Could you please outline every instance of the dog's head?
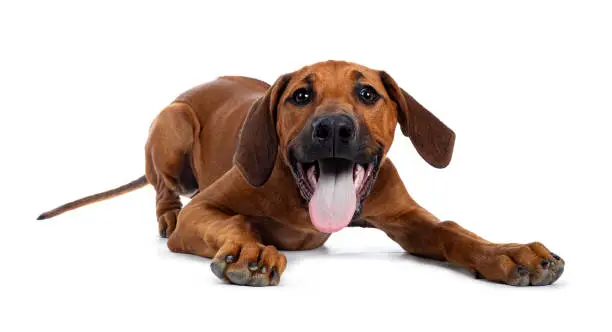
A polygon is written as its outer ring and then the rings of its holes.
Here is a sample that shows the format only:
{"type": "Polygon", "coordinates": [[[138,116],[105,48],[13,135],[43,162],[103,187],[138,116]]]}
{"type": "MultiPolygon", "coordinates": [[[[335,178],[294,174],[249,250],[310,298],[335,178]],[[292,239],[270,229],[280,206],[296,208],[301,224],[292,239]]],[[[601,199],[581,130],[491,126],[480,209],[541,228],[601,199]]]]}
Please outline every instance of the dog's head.
{"type": "Polygon", "coordinates": [[[262,186],[272,173],[277,155],[291,170],[302,197],[308,202],[311,220],[317,229],[324,232],[335,232],[348,225],[352,219],[360,214],[362,204],[372,188],[380,165],[393,142],[396,125],[400,124],[403,134],[410,138],[418,153],[432,166],[442,168],[448,165],[451,159],[455,135],[452,131],[401,88],[396,83],[388,74],[351,63],[329,61],[305,67],[293,73],[281,76],[269,89],[266,95],[259,100],[250,111],[242,129],[234,161],[246,180],[253,186],[262,186]]]}

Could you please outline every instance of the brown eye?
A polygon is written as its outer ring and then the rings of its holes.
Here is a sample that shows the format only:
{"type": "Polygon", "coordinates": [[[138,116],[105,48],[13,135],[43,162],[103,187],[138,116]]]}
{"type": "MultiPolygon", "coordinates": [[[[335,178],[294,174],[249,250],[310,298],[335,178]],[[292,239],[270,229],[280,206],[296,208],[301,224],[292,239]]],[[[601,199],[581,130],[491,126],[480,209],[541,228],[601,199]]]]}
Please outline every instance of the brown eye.
{"type": "Polygon", "coordinates": [[[379,96],[375,89],[373,87],[369,86],[364,86],[358,89],[358,96],[362,103],[370,105],[373,104],[378,100],[379,96]]]}
{"type": "Polygon", "coordinates": [[[293,94],[291,98],[291,102],[296,105],[301,106],[308,104],[311,101],[312,97],[312,93],[313,92],[308,89],[304,88],[301,88],[296,90],[293,94]]]}

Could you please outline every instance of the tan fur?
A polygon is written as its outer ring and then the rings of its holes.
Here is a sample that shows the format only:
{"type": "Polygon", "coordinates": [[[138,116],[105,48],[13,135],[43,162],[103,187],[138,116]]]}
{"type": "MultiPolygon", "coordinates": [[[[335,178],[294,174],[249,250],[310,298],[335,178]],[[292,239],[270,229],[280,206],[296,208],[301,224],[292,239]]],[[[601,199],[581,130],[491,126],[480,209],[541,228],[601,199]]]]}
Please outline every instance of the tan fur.
{"type": "MultiPolygon", "coordinates": [[[[424,159],[434,167],[445,167],[451,160],[455,135],[451,130],[397,85],[388,74],[347,62],[329,61],[305,67],[296,72],[284,75],[272,86],[258,80],[241,77],[223,77],[184,93],[158,115],[152,126],[146,148],[146,179],[157,191],[157,212],[160,234],[167,236],[169,250],[213,258],[212,269],[217,276],[233,283],[258,286],[278,284],[286,265],[286,257],[275,249],[298,250],[315,248],[324,244],[330,234],[319,232],[313,225],[301,198],[289,166],[287,149],[310,118],[339,107],[350,112],[369,133],[367,150],[382,143],[383,157],[389,151],[398,122],[424,159]],[[284,101],[297,89],[304,85],[304,79],[313,81],[317,98],[313,105],[299,109],[284,101]],[[352,94],[356,76],[376,89],[382,98],[376,105],[367,107],[357,102],[352,94]],[[179,195],[193,196],[191,202],[182,209],[179,195]]],[[[409,253],[439,260],[445,260],[469,269],[480,277],[513,285],[543,285],[553,283],[563,273],[564,261],[539,243],[522,244],[493,244],[449,221],[442,222],[417,204],[408,194],[392,162],[384,157],[372,191],[365,201],[362,213],[354,225],[373,226],[383,231],[409,253]]],[[[96,200],[88,198],[69,204],[68,210],[96,200]]],[[[142,185],[142,181],[111,192],[119,194],[142,185]]],[[[58,208],[45,216],[56,215],[68,209],[58,208]]]]}

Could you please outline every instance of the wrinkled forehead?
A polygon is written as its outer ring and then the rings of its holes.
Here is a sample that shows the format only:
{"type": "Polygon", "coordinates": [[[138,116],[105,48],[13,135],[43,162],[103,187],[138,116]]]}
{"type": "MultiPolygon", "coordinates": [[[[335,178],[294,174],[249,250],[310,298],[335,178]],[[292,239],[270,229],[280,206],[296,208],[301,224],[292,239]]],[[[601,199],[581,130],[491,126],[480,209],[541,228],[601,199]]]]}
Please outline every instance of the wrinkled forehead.
{"type": "Polygon", "coordinates": [[[330,61],[316,64],[302,68],[293,74],[291,80],[288,85],[286,92],[290,93],[298,88],[307,87],[311,88],[320,94],[332,94],[335,92],[339,94],[343,94],[351,91],[357,84],[366,85],[370,85],[380,92],[384,92],[384,87],[378,71],[356,64],[341,62],[334,62],[330,61]]]}

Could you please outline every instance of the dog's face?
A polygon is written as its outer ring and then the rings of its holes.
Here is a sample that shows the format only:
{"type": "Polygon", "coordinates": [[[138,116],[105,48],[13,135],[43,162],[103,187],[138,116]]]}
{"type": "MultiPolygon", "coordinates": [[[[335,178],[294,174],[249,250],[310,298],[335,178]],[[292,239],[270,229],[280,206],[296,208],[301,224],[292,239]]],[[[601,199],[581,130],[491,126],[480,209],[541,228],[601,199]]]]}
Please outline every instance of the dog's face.
{"type": "Polygon", "coordinates": [[[311,220],[316,228],[323,232],[335,232],[348,225],[352,219],[359,216],[363,202],[372,188],[380,165],[393,142],[395,127],[399,123],[404,134],[410,138],[421,156],[434,167],[445,167],[450,161],[454,140],[454,133],[398,86],[388,74],[351,63],[328,61],[303,68],[299,71],[281,76],[262,99],[251,110],[243,127],[235,161],[245,178],[254,186],[259,186],[266,182],[272,171],[277,153],[292,172],[297,186],[302,196],[308,203],[311,220]]]}

